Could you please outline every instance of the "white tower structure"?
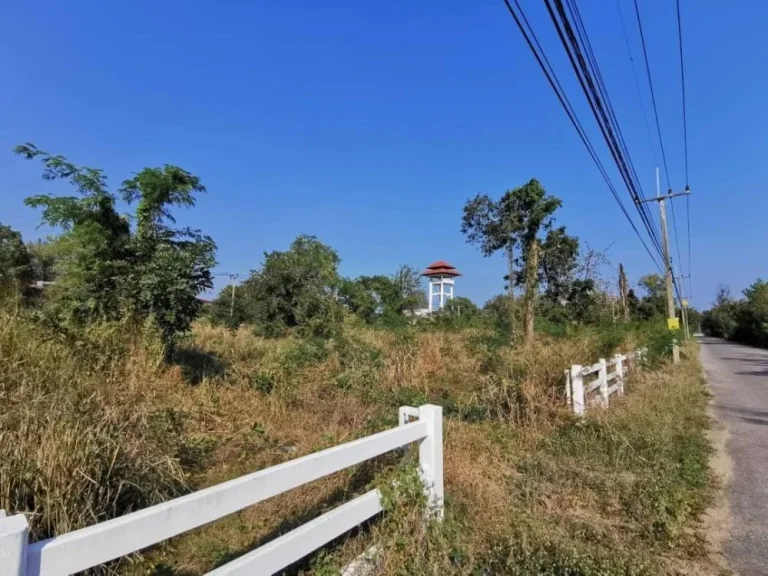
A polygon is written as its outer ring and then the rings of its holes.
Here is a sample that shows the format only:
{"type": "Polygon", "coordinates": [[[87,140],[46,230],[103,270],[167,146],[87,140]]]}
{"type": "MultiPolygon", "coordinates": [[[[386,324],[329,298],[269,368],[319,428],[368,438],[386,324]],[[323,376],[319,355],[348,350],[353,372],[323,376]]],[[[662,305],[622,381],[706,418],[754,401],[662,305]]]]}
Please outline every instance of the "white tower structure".
{"type": "Polygon", "coordinates": [[[428,278],[428,312],[431,313],[442,309],[448,301],[454,297],[454,288],[455,278],[461,275],[455,267],[444,261],[440,260],[428,266],[422,275],[428,278]]]}

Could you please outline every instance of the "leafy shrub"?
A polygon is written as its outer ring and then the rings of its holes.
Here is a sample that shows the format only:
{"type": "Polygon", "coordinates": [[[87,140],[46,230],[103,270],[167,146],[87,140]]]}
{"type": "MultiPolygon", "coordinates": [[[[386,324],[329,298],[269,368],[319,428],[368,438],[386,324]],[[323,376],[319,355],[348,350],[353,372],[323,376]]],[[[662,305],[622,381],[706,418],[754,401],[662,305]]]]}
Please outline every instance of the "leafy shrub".
{"type": "Polygon", "coordinates": [[[294,340],[293,344],[281,355],[280,364],[287,373],[291,373],[298,370],[317,364],[328,358],[329,350],[324,340],[320,338],[312,338],[310,339],[294,340]]]}
{"type": "Polygon", "coordinates": [[[263,394],[268,394],[272,392],[275,387],[275,376],[268,372],[256,372],[251,379],[251,387],[263,394]]]}

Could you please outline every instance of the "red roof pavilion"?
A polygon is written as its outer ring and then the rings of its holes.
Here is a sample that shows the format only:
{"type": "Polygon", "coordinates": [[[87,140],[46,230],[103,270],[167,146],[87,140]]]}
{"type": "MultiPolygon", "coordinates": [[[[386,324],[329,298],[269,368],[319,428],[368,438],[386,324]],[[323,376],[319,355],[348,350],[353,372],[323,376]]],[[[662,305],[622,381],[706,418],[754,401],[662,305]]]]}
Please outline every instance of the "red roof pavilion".
{"type": "Polygon", "coordinates": [[[459,271],[455,267],[443,260],[439,260],[428,266],[421,276],[431,277],[446,276],[456,277],[461,275],[459,271]]]}

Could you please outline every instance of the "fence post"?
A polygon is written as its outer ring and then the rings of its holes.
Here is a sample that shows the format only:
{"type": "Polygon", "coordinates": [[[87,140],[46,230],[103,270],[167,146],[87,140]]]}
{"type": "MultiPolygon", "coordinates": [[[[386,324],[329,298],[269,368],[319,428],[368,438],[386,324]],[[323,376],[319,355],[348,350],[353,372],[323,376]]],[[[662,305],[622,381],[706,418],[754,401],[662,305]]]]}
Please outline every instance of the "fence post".
{"type": "Polygon", "coordinates": [[[570,376],[570,371],[566,369],[564,373],[565,375],[565,383],[566,395],[567,405],[572,408],[572,394],[570,376]]]}
{"type": "Polygon", "coordinates": [[[0,576],[25,576],[26,570],[27,547],[29,536],[29,528],[26,518],[22,513],[8,517],[0,516],[0,576]]]}
{"type": "Polygon", "coordinates": [[[600,366],[598,374],[599,382],[599,388],[602,400],[603,406],[607,409],[609,402],[609,396],[607,374],[607,364],[606,359],[600,357],[599,362],[600,366]]]}
{"type": "Polygon", "coordinates": [[[571,365],[570,373],[571,395],[573,411],[577,416],[583,415],[585,408],[585,397],[582,372],[582,365],[571,365]]]}
{"type": "Polygon", "coordinates": [[[406,406],[400,406],[398,413],[398,418],[399,426],[403,426],[409,423],[410,418],[419,418],[419,409],[414,407],[406,406]]]}
{"type": "Polygon", "coordinates": [[[621,397],[624,393],[624,372],[623,359],[621,354],[616,354],[615,357],[616,375],[617,373],[618,392],[621,397]]]}
{"type": "Polygon", "coordinates": [[[426,490],[429,510],[432,516],[440,522],[443,518],[444,491],[443,474],[443,426],[442,407],[434,405],[424,405],[419,407],[419,420],[427,423],[427,436],[419,444],[419,457],[422,479],[426,490]]]}

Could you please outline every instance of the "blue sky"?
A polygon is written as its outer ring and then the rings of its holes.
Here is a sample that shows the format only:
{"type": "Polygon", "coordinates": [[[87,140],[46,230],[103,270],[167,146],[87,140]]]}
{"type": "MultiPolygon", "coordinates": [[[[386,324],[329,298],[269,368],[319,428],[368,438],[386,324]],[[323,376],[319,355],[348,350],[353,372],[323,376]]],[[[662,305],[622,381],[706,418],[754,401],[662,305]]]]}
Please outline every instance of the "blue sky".
{"type": "MultiPolygon", "coordinates": [[[[67,188],[40,180],[40,167],[10,154],[14,144],[28,141],[84,165],[104,168],[113,187],[142,167],[175,163],[200,176],[210,191],[179,222],[201,228],[218,243],[218,271],[246,273],[258,265],[265,250],[284,249],[298,233],[314,234],[340,252],[343,275],[390,273],[402,262],[422,267],[437,259],[449,260],[463,272],[455,291],[480,303],[502,290],[503,258],[486,259],[464,241],[459,229],[463,202],[480,191],[495,196],[534,177],[564,201],[556,220],[595,248],[607,248],[614,263],[624,262],[633,282],[654,267],[623,217],[523,42],[501,0],[423,2],[407,0],[388,2],[346,1],[176,2],[43,1],[34,3],[4,2],[0,11],[0,218],[31,239],[47,232],[38,228],[39,214],[21,204],[25,196],[40,192],[65,193],[67,188]]],[[[707,306],[721,281],[737,292],[766,271],[768,197],[764,190],[768,129],[768,82],[764,74],[768,4],[754,0],[726,6],[715,0],[682,0],[688,88],[694,305],[707,306]]],[[[615,2],[580,1],[585,23],[646,194],[654,193],[654,157],[641,111],[615,2]]],[[[681,109],[674,0],[644,0],[641,4],[673,188],[684,187],[681,109]]],[[[595,127],[540,1],[521,0],[585,124],[595,127]]],[[[641,81],[644,73],[631,0],[621,0],[641,81]]],[[[685,261],[684,204],[676,208],[685,261]]],[[[595,129],[590,131],[606,165],[609,157],[595,129]]],[[[646,83],[641,82],[646,109],[651,112],[646,83]]]]}

